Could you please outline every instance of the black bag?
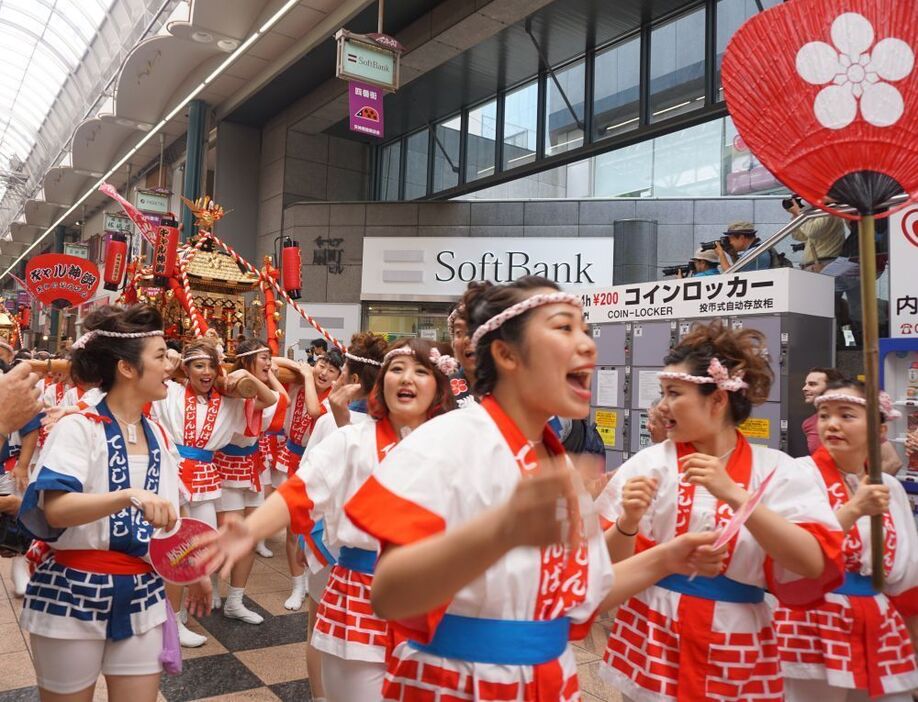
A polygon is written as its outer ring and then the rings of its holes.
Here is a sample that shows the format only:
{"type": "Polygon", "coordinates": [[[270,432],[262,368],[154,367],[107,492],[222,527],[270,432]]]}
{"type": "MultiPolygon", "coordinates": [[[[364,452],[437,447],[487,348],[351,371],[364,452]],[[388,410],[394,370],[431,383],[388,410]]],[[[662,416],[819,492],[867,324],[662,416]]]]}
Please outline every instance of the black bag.
{"type": "Polygon", "coordinates": [[[19,523],[16,516],[5,514],[0,514],[0,557],[8,558],[23,555],[26,553],[31,543],[31,537],[19,523]]]}
{"type": "Polygon", "coordinates": [[[788,259],[785,253],[781,252],[777,252],[773,249],[769,249],[770,263],[770,269],[781,268],[794,268],[794,264],[788,259]]]}
{"type": "Polygon", "coordinates": [[[599,455],[605,455],[605,447],[600,436],[595,423],[591,424],[585,420],[572,420],[571,429],[563,444],[565,451],[572,454],[591,453],[599,455]]]}

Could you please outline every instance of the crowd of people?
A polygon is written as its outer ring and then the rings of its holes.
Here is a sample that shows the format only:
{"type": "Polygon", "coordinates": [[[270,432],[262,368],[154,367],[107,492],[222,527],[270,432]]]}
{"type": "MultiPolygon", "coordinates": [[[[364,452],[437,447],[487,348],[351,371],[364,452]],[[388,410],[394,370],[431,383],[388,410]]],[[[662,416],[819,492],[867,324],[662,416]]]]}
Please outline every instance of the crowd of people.
{"type": "MultiPolygon", "coordinates": [[[[243,594],[256,553],[271,554],[264,541],[285,530],[292,589],[286,608],[309,607],[308,669],[313,698],[333,702],[490,700],[579,701],[576,655],[568,644],[585,636],[599,614],[612,613],[601,676],[632,702],[663,700],[909,700],[918,683],[918,534],[905,491],[891,475],[875,486],[864,479],[868,442],[865,388],[829,369],[812,369],[803,390],[815,413],[805,424],[811,455],[797,459],[747,441],[737,427],[767,398],[773,380],[760,332],[699,324],[663,360],[660,397],[649,412],[647,429],[653,443],[609,475],[584,419],[589,415],[596,350],[578,299],[544,278],[526,277],[510,284],[472,284],[448,319],[452,350],[422,339],[387,340],[369,332],[356,333],[344,351],[316,343],[303,363],[274,356],[265,342],[251,338],[237,344],[231,369],[208,338],[169,349],[158,312],[147,306],[100,308],[83,319],[84,334],[70,348],[68,376],[42,377],[1,349],[0,398],[0,429],[13,489],[0,498],[6,554],[15,554],[14,588],[24,599],[21,627],[29,633],[41,699],[54,702],[89,701],[100,673],[113,700],[154,701],[168,650],[204,644],[184,623],[217,609],[240,626],[258,626],[263,619],[244,605],[243,594]],[[182,515],[202,520],[217,530],[197,543],[210,575],[185,588],[163,582],[146,557],[153,530],[171,529],[182,515]],[[884,591],[872,589],[870,517],[880,515],[884,525],[884,591]],[[723,546],[714,547],[723,528],[744,508],[750,512],[743,528],[723,546]],[[255,391],[249,400],[234,392],[243,380],[255,391]],[[748,501],[763,483],[768,485],[756,507],[748,501]],[[281,385],[279,369],[294,380],[281,385]]],[[[881,423],[896,417],[895,407],[883,400],[881,423]]],[[[912,435],[906,449],[918,452],[918,436],[912,435]]]]}

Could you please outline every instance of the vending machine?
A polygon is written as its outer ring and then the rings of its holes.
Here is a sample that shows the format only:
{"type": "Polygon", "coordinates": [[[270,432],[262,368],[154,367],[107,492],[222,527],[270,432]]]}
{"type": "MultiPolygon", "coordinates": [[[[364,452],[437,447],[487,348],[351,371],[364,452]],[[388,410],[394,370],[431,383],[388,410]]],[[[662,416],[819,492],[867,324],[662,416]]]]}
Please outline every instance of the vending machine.
{"type": "Polygon", "coordinates": [[[899,475],[912,503],[913,512],[918,516],[918,453],[906,454],[904,445],[907,433],[918,430],[918,339],[904,338],[881,339],[879,344],[880,360],[880,385],[891,397],[894,405],[902,414],[901,418],[888,421],[887,437],[903,458],[905,469],[899,475]]]}

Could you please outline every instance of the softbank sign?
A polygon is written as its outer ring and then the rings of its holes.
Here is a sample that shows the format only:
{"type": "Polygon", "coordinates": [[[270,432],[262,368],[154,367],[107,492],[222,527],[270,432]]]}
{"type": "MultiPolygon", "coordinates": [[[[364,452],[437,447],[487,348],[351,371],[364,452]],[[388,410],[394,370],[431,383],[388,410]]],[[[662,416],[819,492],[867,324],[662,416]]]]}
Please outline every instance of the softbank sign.
{"type": "Polygon", "coordinates": [[[574,291],[611,283],[613,274],[613,241],[607,238],[452,238],[401,237],[397,238],[364,238],[361,299],[368,300],[424,299],[429,300],[451,299],[461,295],[470,281],[483,280],[503,283],[528,275],[540,275],[555,281],[564,289],[574,291]]]}

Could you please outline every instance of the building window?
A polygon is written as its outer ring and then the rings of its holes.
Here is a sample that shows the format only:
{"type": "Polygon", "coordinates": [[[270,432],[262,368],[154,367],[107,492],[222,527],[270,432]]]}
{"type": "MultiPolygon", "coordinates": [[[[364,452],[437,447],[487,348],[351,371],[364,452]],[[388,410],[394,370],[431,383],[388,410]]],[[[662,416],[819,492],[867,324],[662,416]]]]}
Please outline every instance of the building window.
{"type": "Polygon", "coordinates": [[[426,129],[411,135],[406,140],[406,150],[405,185],[404,199],[409,200],[427,196],[427,176],[429,141],[429,130],[426,129]]]}
{"type": "Polygon", "coordinates": [[[727,44],[734,34],[745,21],[757,13],[759,3],[765,9],[779,5],[783,0],[718,0],[716,7],[716,73],[717,101],[723,100],[723,93],[721,77],[721,71],[723,59],[727,44]]]}
{"type": "Polygon", "coordinates": [[[705,10],[703,7],[654,28],[651,33],[650,62],[650,122],[654,123],[701,108],[704,104],[705,92],[705,10]]]}
{"type": "Polygon", "coordinates": [[[594,197],[628,197],[635,198],[653,196],[653,140],[648,140],[596,156],[594,160],[594,197]]]}
{"type": "Polygon", "coordinates": [[[724,180],[722,191],[724,195],[739,196],[752,194],[759,195],[787,192],[785,187],[780,183],[773,176],[750,151],[743,140],[739,135],[731,118],[727,117],[724,121],[723,166],[724,180]]]}
{"type": "Polygon", "coordinates": [[[613,46],[596,54],[594,68],[593,125],[593,139],[597,140],[616,135],[639,127],[640,101],[640,37],[638,36],[613,46]]]}
{"type": "Polygon", "coordinates": [[[723,120],[718,119],[656,138],[654,144],[653,197],[697,197],[721,195],[721,161],[720,152],[723,136],[723,120]]]}
{"type": "Polygon", "coordinates": [[[480,178],[493,175],[495,171],[497,101],[493,100],[485,104],[468,111],[468,126],[466,138],[466,182],[471,182],[480,178]]]}
{"type": "Polygon", "coordinates": [[[582,59],[574,63],[554,71],[555,77],[563,90],[564,95],[549,75],[547,82],[547,96],[545,108],[546,131],[545,136],[545,155],[550,156],[583,146],[584,133],[582,127],[584,116],[585,63],[582,59]],[[564,100],[565,95],[571,107],[564,100]]]}
{"type": "Polygon", "coordinates": [[[537,82],[533,81],[506,94],[505,98],[504,115],[503,160],[502,167],[505,171],[534,161],[536,157],[537,140],[538,88],[537,82]]]}
{"type": "Polygon", "coordinates": [[[385,201],[399,200],[399,179],[401,147],[401,143],[397,141],[382,148],[380,159],[380,186],[379,199],[385,201]]]}
{"type": "Polygon", "coordinates": [[[433,191],[437,192],[457,186],[459,182],[460,143],[461,137],[461,115],[437,124],[434,131],[435,138],[433,146],[434,163],[433,180],[433,191]]]}

